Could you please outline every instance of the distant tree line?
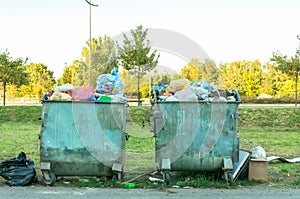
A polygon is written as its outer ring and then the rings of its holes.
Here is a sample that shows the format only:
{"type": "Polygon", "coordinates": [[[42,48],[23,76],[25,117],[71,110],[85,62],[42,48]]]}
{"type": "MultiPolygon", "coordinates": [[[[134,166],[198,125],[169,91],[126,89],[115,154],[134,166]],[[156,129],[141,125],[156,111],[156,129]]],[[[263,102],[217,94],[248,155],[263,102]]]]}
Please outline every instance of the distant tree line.
{"type": "MultiPolygon", "coordinates": [[[[173,79],[185,78],[191,81],[195,81],[204,80],[210,83],[214,83],[218,88],[229,89],[237,89],[241,96],[247,96],[256,97],[262,94],[266,94],[277,97],[294,97],[297,104],[298,82],[298,77],[300,69],[300,50],[297,49],[295,55],[289,58],[279,52],[274,52],[272,57],[269,62],[263,64],[258,60],[240,60],[229,63],[220,63],[218,66],[213,59],[207,59],[202,62],[195,58],[182,67],[180,74],[172,73],[159,74],[155,68],[159,59],[159,54],[155,51],[151,51],[151,45],[147,38],[147,30],[140,26],[130,31],[131,36],[123,34],[124,40],[122,45],[115,42],[111,37],[107,36],[92,38],[91,44],[92,70],[92,83],[95,88],[96,84],[96,78],[101,74],[110,73],[113,68],[119,69],[122,68],[119,72],[125,84],[124,92],[141,92],[141,97],[148,97],[150,93],[150,85],[168,85],[173,79]]],[[[3,103],[5,105],[5,97],[11,97],[9,98],[34,96],[40,100],[43,93],[54,89],[56,85],[61,84],[69,83],[75,86],[84,86],[88,85],[89,79],[89,40],[82,49],[81,57],[69,65],[65,65],[63,75],[56,81],[53,74],[44,63],[31,63],[27,64],[28,58],[12,58],[7,50],[0,54],[0,84],[1,98],[4,98],[3,103]]],[[[300,40],[300,36],[296,37],[300,40]]]]}
{"type": "Polygon", "coordinates": [[[213,82],[218,88],[231,89],[236,89],[243,96],[258,96],[261,94],[266,94],[277,97],[290,96],[294,96],[294,91],[296,86],[292,76],[283,72],[283,71],[277,69],[277,65],[269,62],[262,65],[258,60],[252,61],[237,61],[229,63],[222,63],[217,67],[215,63],[211,60],[207,60],[203,63],[201,63],[197,60],[193,60],[187,64],[181,71],[182,76],[190,80],[199,80],[203,79],[209,82],[213,82]]]}

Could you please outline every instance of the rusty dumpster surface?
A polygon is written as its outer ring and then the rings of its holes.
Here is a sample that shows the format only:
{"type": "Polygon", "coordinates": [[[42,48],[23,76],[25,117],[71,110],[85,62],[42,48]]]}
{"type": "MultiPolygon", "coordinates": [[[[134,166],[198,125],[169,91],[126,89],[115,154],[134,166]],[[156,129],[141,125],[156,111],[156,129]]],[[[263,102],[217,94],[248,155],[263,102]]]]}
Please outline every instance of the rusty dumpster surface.
{"type": "Polygon", "coordinates": [[[75,101],[44,101],[42,112],[42,126],[40,132],[40,155],[41,169],[43,173],[43,181],[51,185],[55,183],[52,178],[59,176],[105,176],[112,177],[116,172],[121,173],[124,165],[125,139],[126,117],[126,108],[124,103],[114,103],[75,101]]]}
{"type": "Polygon", "coordinates": [[[167,171],[212,171],[223,170],[227,173],[232,174],[233,165],[239,161],[239,139],[237,135],[237,128],[238,108],[240,101],[239,95],[237,101],[225,102],[199,102],[177,101],[165,101],[157,102],[153,108],[154,123],[155,143],[155,160],[160,170],[167,171]]]}

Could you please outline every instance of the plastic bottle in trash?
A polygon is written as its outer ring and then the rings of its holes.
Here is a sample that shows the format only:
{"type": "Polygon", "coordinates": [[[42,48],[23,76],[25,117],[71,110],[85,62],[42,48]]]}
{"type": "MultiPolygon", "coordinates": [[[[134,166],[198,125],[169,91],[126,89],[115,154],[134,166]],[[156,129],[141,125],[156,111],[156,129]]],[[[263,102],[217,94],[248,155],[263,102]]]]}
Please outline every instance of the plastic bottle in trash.
{"type": "Polygon", "coordinates": [[[129,189],[135,188],[135,183],[125,183],[124,186],[124,188],[129,189]]]}

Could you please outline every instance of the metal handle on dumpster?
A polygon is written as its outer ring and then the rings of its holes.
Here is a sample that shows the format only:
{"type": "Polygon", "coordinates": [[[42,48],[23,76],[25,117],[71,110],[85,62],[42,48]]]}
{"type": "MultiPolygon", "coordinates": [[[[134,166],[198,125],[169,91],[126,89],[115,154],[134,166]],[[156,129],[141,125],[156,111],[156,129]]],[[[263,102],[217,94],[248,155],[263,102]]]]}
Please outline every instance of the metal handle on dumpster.
{"type": "Polygon", "coordinates": [[[238,119],[239,115],[239,113],[237,112],[232,114],[231,113],[230,119],[231,117],[231,130],[234,130],[235,128],[236,123],[236,119],[238,119]]]}
{"type": "Polygon", "coordinates": [[[42,116],[37,119],[41,121],[41,129],[39,134],[38,135],[38,139],[41,139],[41,134],[42,130],[44,127],[44,118],[46,114],[45,112],[42,112],[42,116]]]}
{"type": "Polygon", "coordinates": [[[235,123],[235,119],[234,114],[231,114],[230,119],[231,117],[231,123],[230,121],[231,126],[231,130],[235,130],[234,129],[235,124],[234,126],[235,123]]]}
{"type": "Polygon", "coordinates": [[[237,102],[241,102],[241,99],[239,94],[237,90],[233,89],[232,92],[234,93],[234,97],[235,97],[237,102]]]}
{"type": "Polygon", "coordinates": [[[123,131],[120,131],[125,134],[125,139],[127,142],[130,136],[127,132],[123,131]]]}
{"type": "Polygon", "coordinates": [[[154,111],[153,114],[153,118],[154,122],[153,120],[154,125],[153,130],[154,134],[158,133],[160,130],[164,128],[163,125],[163,121],[165,121],[165,115],[161,113],[163,112],[159,111],[154,111]]]}
{"type": "Polygon", "coordinates": [[[44,112],[42,112],[41,122],[43,123],[41,123],[42,127],[44,127],[44,123],[45,117],[47,114],[44,112]]]}

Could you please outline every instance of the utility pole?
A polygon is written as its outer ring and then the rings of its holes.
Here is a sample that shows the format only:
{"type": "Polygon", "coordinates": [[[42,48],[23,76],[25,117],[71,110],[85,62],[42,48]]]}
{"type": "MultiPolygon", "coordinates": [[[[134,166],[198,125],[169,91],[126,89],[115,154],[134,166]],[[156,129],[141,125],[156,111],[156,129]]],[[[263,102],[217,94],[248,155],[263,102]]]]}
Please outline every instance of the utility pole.
{"type": "Polygon", "coordinates": [[[89,12],[89,86],[92,86],[92,49],[91,34],[91,23],[92,19],[91,14],[92,6],[96,7],[99,5],[93,4],[90,2],[93,0],[87,1],[89,0],[84,0],[90,5],[89,12]]]}

